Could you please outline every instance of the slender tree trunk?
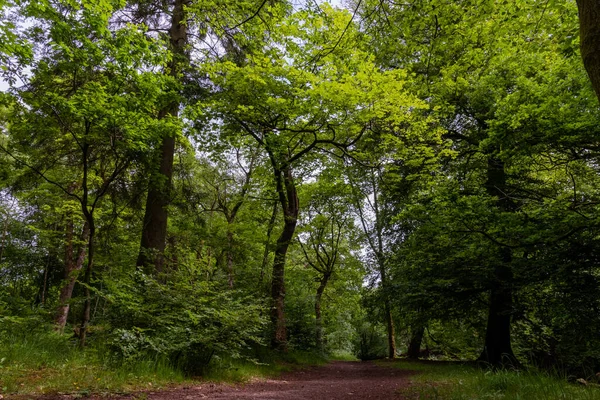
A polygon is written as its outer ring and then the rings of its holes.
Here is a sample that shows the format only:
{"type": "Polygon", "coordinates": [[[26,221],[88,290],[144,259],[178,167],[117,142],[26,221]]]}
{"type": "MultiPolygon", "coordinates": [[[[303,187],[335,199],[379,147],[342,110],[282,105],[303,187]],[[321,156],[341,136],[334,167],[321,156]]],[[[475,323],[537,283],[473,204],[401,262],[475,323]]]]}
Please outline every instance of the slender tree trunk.
{"type": "Polygon", "coordinates": [[[87,335],[87,331],[90,320],[91,308],[91,293],[90,289],[91,277],[94,259],[94,250],[95,228],[92,216],[90,221],[88,221],[90,226],[89,230],[88,247],[88,260],[85,271],[84,280],[84,291],[85,299],[79,333],[79,345],[82,349],[85,345],[87,335]]]}
{"type": "Polygon", "coordinates": [[[271,244],[271,237],[275,224],[278,208],[278,202],[276,201],[273,206],[272,212],[267,229],[267,238],[263,255],[263,259],[261,267],[260,276],[260,280],[261,286],[264,279],[265,270],[268,263],[269,256],[271,244]]]}
{"type": "Polygon", "coordinates": [[[583,62],[597,96],[600,100],[600,3],[596,0],[577,0],[577,4],[579,13],[580,29],[580,45],[583,62]]]}
{"type": "Polygon", "coordinates": [[[383,291],[383,298],[387,332],[388,344],[388,358],[393,359],[396,357],[395,328],[393,319],[391,303],[387,292],[389,286],[383,254],[383,248],[382,243],[383,239],[381,235],[378,235],[379,247],[378,257],[381,280],[381,284],[383,291]]]}
{"type": "Polygon", "coordinates": [[[88,207],[89,193],[88,183],[89,171],[89,165],[90,145],[85,141],[82,147],[83,155],[82,159],[83,163],[82,193],[81,204],[81,209],[89,229],[87,248],[88,246],[87,263],[84,278],[84,289],[85,299],[79,333],[79,345],[82,349],[85,345],[88,325],[90,320],[91,298],[90,286],[92,269],[94,260],[94,244],[95,234],[94,205],[92,205],[91,211],[88,207]]]}
{"type": "MultiPolygon", "coordinates": [[[[81,245],[75,260],[74,257],[73,230],[73,221],[68,221],[66,229],[65,264],[64,277],[64,281],[59,294],[59,304],[54,318],[55,330],[60,333],[63,333],[67,320],[70,308],[70,303],[78,272],[82,269],[84,263],[87,250],[86,244],[81,245]]],[[[87,243],[89,232],[89,224],[85,222],[79,239],[84,243],[87,243]]]]}
{"type": "Polygon", "coordinates": [[[228,280],[229,288],[233,290],[234,284],[234,280],[233,257],[233,233],[230,229],[230,225],[228,225],[227,239],[228,243],[228,248],[226,254],[227,271],[228,275],[228,280]]]}
{"type": "Polygon", "coordinates": [[[273,328],[272,344],[272,348],[283,351],[287,351],[287,334],[285,320],[284,304],[285,294],[285,287],[284,274],[286,257],[289,245],[294,235],[298,217],[299,205],[296,189],[292,176],[290,167],[282,171],[275,171],[276,175],[278,190],[283,209],[284,219],[284,227],[277,241],[276,245],[273,269],[271,291],[272,302],[271,313],[271,320],[273,328]]]}
{"type": "Polygon", "coordinates": [[[322,278],[319,286],[317,289],[315,300],[316,333],[316,336],[315,336],[317,348],[320,353],[324,353],[323,327],[322,321],[321,310],[321,299],[329,279],[331,275],[325,274],[322,278]]]}
{"type": "Polygon", "coordinates": [[[3,230],[2,237],[0,243],[0,262],[2,261],[6,238],[8,227],[9,217],[8,213],[5,217],[3,226],[3,230]]]}
{"type": "Polygon", "coordinates": [[[424,335],[425,327],[421,325],[413,327],[411,330],[411,337],[407,352],[408,358],[413,359],[418,359],[420,356],[420,350],[422,341],[424,335]]]}
{"type": "Polygon", "coordinates": [[[47,288],[48,280],[49,267],[50,259],[50,255],[48,255],[46,264],[45,264],[43,277],[42,284],[40,290],[40,304],[45,305],[46,299],[47,288]]]}
{"type": "Polygon", "coordinates": [[[392,359],[396,357],[395,329],[391,309],[390,301],[386,298],[384,301],[384,305],[387,329],[388,337],[388,358],[392,359]]]}
{"type": "Polygon", "coordinates": [[[372,170],[371,174],[372,186],[374,195],[373,200],[373,210],[375,213],[376,248],[372,249],[375,251],[380,272],[381,280],[381,284],[383,291],[384,309],[385,313],[388,341],[388,358],[392,359],[396,357],[395,331],[391,303],[389,298],[388,289],[389,285],[387,277],[386,265],[383,246],[383,235],[384,223],[381,211],[379,205],[379,198],[377,190],[378,186],[376,181],[376,177],[372,170]]]}
{"type": "MultiPolygon", "coordinates": [[[[505,365],[517,366],[517,361],[512,349],[511,339],[512,291],[512,283],[513,277],[511,265],[512,257],[512,250],[507,247],[500,247],[499,252],[499,261],[495,267],[492,285],[490,292],[488,318],[484,348],[478,359],[494,366],[505,365]]],[[[488,175],[486,187],[489,194],[498,198],[497,203],[499,210],[506,212],[514,211],[514,207],[507,193],[504,163],[491,155],[488,160],[488,175]]]]}
{"type": "MultiPolygon", "coordinates": [[[[173,172],[173,165],[175,146],[175,137],[170,133],[163,136],[159,155],[160,159],[158,171],[153,174],[147,198],[142,233],[139,256],[136,265],[143,268],[147,273],[161,273],[164,268],[164,252],[166,244],[168,213],[167,208],[170,202],[170,194],[173,172]]],[[[173,77],[178,77],[185,58],[185,46],[187,42],[187,30],[185,22],[185,0],[175,0],[169,32],[170,45],[173,58],[168,68],[168,74],[173,77]]],[[[173,117],[177,119],[180,104],[176,100],[159,111],[159,118],[173,117]]]]}

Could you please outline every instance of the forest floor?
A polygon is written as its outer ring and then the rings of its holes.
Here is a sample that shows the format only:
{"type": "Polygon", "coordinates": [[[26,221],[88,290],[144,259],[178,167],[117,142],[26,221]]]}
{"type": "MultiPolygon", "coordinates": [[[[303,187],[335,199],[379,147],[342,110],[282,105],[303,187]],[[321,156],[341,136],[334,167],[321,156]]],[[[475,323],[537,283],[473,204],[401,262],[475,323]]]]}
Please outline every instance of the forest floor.
{"type": "MultiPolygon", "coordinates": [[[[358,362],[336,361],[322,366],[309,368],[285,373],[274,379],[257,379],[245,384],[204,383],[152,392],[152,391],[139,392],[124,396],[110,398],[138,400],[179,400],[214,399],[224,400],[237,399],[288,400],[313,399],[326,400],[349,399],[370,399],[374,400],[407,398],[400,395],[401,391],[411,384],[409,378],[414,372],[380,365],[370,362],[358,362]]],[[[47,395],[39,398],[46,400],[55,400],[71,399],[76,397],[64,395],[47,395]]],[[[91,397],[87,399],[106,399],[106,397],[91,397]]]]}
{"type": "Polygon", "coordinates": [[[91,400],[111,399],[116,400],[190,400],[212,399],[225,400],[237,399],[290,400],[391,399],[395,400],[432,399],[460,400],[471,399],[501,399],[542,400],[559,399],[582,400],[600,400],[600,385],[593,383],[570,383],[564,378],[538,370],[503,370],[493,371],[476,367],[470,363],[435,361],[409,361],[400,359],[392,361],[361,362],[357,361],[336,361],[323,365],[291,370],[269,378],[254,378],[244,383],[217,383],[209,381],[195,381],[147,390],[134,390],[127,394],[107,390],[100,395],[93,392],[83,392],[71,394],[21,394],[5,395],[4,400],[71,400],[85,398],[91,400]]]}

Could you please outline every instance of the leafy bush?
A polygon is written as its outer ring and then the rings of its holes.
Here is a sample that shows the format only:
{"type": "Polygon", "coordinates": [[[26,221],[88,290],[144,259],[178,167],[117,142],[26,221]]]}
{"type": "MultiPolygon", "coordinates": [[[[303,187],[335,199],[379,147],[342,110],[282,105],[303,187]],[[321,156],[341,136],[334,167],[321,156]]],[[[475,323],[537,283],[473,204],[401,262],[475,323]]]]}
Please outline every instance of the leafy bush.
{"type": "Polygon", "coordinates": [[[253,343],[261,343],[267,320],[260,312],[265,308],[253,298],[245,297],[233,290],[221,290],[209,283],[201,281],[194,282],[186,273],[173,273],[168,281],[163,283],[137,271],[128,281],[119,283],[112,288],[112,298],[114,306],[111,310],[110,322],[112,327],[110,346],[120,362],[131,362],[148,357],[165,356],[174,364],[191,374],[202,373],[214,354],[224,355],[234,358],[242,358],[253,343]]]}
{"type": "Polygon", "coordinates": [[[364,322],[359,328],[359,332],[358,337],[355,343],[355,355],[361,360],[371,360],[385,358],[387,353],[387,341],[385,332],[379,326],[364,322]]]}

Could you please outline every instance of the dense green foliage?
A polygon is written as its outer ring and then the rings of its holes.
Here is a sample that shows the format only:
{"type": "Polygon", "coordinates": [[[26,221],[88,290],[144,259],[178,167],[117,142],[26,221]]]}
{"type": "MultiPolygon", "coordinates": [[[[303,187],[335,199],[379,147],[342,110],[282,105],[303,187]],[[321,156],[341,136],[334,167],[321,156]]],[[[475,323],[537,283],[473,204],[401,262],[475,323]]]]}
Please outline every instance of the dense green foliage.
{"type": "MultiPolygon", "coordinates": [[[[120,373],[158,374],[157,383],[227,369],[229,365],[257,365],[278,359],[267,349],[369,359],[400,355],[478,360],[489,363],[548,367],[583,376],[600,369],[600,189],[598,142],[600,119],[598,102],[580,58],[576,5],[569,1],[357,1],[340,8],[325,2],[247,1],[0,0],[0,254],[0,348],[0,378],[36,366],[63,371],[72,359],[120,373]]],[[[12,383],[1,391],[18,391],[12,383]]]]}

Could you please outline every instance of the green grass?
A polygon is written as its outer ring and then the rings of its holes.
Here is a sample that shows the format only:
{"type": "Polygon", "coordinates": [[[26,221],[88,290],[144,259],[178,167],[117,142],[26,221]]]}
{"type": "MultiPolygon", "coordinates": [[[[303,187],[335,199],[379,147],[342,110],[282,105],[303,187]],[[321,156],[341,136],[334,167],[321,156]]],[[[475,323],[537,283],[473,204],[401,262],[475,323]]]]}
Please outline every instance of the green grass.
{"type": "Polygon", "coordinates": [[[345,351],[340,351],[342,352],[335,352],[331,354],[329,358],[330,360],[341,361],[358,361],[358,358],[353,354],[349,352],[345,351]]]}
{"type": "Polygon", "coordinates": [[[600,399],[600,387],[591,385],[587,386],[570,383],[566,380],[543,371],[531,370],[512,371],[508,370],[492,371],[478,368],[474,366],[456,363],[395,361],[396,362],[382,362],[383,365],[419,372],[411,380],[411,386],[401,389],[401,394],[413,399],[447,399],[452,400],[485,399],[528,400],[581,399],[586,400],[600,399]]]}
{"type": "Polygon", "coordinates": [[[269,378],[278,376],[279,374],[310,366],[321,365],[327,362],[327,359],[314,353],[297,351],[291,351],[284,354],[276,354],[267,352],[260,355],[259,360],[232,359],[230,358],[219,358],[213,361],[203,377],[206,380],[221,382],[246,382],[256,378],[269,378]]]}
{"type": "Polygon", "coordinates": [[[158,388],[186,381],[183,374],[160,360],[141,360],[126,366],[116,366],[108,363],[101,351],[92,349],[80,352],[74,343],[63,337],[52,334],[32,334],[30,335],[11,335],[3,337],[0,346],[0,393],[19,394],[74,393],[81,394],[111,392],[127,392],[135,390],[158,388]]]}
{"type": "Polygon", "coordinates": [[[319,365],[328,361],[315,353],[291,351],[285,354],[278,354],[262,349],[256,358],[261,362],[248,360],[215,357],[201,378],[190,378],[164,360],[156,359],[141,360],[125,365],[117,365],[108,359],[107,352],[97,347],[91,346],[80,352],[73,340],[48,332],[27,334],[6,334],[0,338],[0,394],[23,395],[31,395],[61,393],[77,394],[81,395],[111,393],[127,393],[148,390],[156,390],[174,385],[199,383],[199,379],[218,382],[244,382],[256,378],[274,377],[284,372],[312,365],[319,365]]]}

